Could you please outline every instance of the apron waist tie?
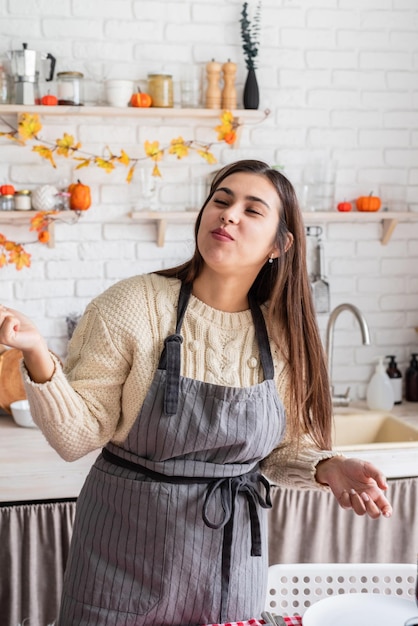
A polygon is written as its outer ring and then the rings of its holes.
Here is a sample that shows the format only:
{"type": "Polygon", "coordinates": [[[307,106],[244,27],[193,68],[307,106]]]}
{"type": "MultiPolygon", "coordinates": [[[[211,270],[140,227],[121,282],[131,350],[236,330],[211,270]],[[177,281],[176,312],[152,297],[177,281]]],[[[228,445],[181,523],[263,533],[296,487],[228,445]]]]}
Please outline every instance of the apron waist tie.
{"type": "Polygon", "coordinates": [[[202,511],[202,517],[205,524],[215,530],[223,529],[221,603],[220,621],[224,624],[227,620],[226,613],[230,579],[235,501],[239,493],[243,494],[247,499],[250,522],[251,538],[251,556],[261,556],[261,536],[260,523],[257,508],[257,504],[263,508],[271,508],[270,485],[266,478],[259,472],[253,469],[249,472],[238,476],[226,477],[218,479],[202,477],[172,476],[153,471],[141,465],[123,458],[104,447],[101,454],[106,461],[142,474],[158,482],[177,484],[203,483],[208,485],[202,511]],[[223,515],[219,522],[211,521],[208,517],[208,507],[218,489],[220,493],[223,515]],[[265,487],[265,496],[260,495],[257,487],[260,482],[265,487]]]}
{"type": "Polygon", "coordinates": [[[207,526],[213,529],[224,528],[222,554],[221,614],[220,621],[224,624],[227,620],[227,604],[230,580],[233,530],[235,507],[235,501],[238,494],[242,493],[247,499],[250,522],[251,536],[251,556],[261,556],[261,538],[260,523],[257,508],[257,504],[266,509],[272,507],[269,482],[258,471],[252,471],[241,476],[223,478],[212,482],[208,487],[202,512],[203,520],[207,526]],[[220,489],[221,500],[223,511],[223,518],[218,522],[214,522],[208,519],[207,512],[208,506],[217,489],[220,489]],[[265,497],[263,498],[256,487],[259,482],[265,486],[265,497]]]}

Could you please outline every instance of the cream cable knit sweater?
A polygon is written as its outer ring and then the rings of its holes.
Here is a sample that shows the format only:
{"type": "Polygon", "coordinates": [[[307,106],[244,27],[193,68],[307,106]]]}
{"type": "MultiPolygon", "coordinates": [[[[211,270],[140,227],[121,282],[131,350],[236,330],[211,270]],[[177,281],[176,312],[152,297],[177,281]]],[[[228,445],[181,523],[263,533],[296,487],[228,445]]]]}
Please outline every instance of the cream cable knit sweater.
{"type": "MultiPolygon", "coordinates": [[[[104,445],[110,440],[117,444],[123,442],[138,414],[157,367],[165,338],[175,330],[176,308],[180,285],[178,280],[151,274],[130,278],[117,283],[91,302],[73,335],[64,370],[56,360],[55,373],[49,382],[42,384],[33,383],[23,365],[22,370],[34,420],[42,430],[51,446],[66,460],[72,461],[104,445]]],[[[262,376],[257,345],[250,311],[228,313],[213,309],[191,295],[182,329],[182,375],[225,386],[249,386],[262,381],[262,376]]],[[[263,471],[272,481],[300,488],[321,487],[315,480],[315,466],[321,459],[328,458],[333,453],[306,446],[301,449],[296,459],[291,446],[277,448],[264,462],[263,471]]],[[[288,396],[288,378],[285,365],[279,350],[272,345],[276,381],[279,394],[286,408],[288,396]]]]}

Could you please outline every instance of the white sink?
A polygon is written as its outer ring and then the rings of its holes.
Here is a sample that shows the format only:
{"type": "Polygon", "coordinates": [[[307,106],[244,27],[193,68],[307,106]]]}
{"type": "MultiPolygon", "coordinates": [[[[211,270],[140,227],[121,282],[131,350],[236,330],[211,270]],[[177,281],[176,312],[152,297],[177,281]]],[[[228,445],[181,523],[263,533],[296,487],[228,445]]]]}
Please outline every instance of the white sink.
{"type": "Polygon", "coordinates": [[[333,447],[347,456],[356,457],[372,462],[384,472],[387,478],[418,476],[418,427],[403,420],[387,412],[354,410],[349,408],[335,409],[334,420],[333,447]]]}

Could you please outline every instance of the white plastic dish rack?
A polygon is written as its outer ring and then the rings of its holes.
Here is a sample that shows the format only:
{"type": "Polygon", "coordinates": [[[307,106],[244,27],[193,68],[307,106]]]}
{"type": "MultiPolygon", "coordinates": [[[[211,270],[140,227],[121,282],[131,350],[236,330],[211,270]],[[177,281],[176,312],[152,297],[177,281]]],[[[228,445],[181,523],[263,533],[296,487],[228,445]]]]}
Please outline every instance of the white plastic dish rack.
{"type": "Polygon", "coordinates": [[[303,615],[310,605],[320,600],[333,595],[349,593],[378,593],[402,597],[414,601],[417,570],[416,564],[387,564],[383,563],[369,564],[308,564],[279,564],[270,566],[268,572],[268,583],[266,603],[266,611],[286,616],[297,615],[303,615]]]}

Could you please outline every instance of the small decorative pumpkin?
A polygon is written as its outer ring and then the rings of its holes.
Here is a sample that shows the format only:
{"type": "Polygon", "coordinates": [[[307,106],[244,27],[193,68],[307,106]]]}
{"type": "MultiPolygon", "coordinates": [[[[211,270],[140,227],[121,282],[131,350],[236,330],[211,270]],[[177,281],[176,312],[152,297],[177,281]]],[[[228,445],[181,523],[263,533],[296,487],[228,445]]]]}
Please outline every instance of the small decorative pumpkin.
{"type": "Polygon", "coordinates": [[[54,210],[56,207],[59,190],[55,186],[49,185],[44,185],[35,189],[32,193],[32,208],[38,211],[47,211],[54,210]]]}
{"type": "Polygon", "coordinates": [[[50,94],[49,90],[48,93],[42,97],[41,102],[42,105],[49,106],[54,106],[58,104],[58,100],[56,96],[51,94],[50,94]]]}
{"type": "Polygon", "coordinates": [[[356,199],[356,206],[358,211],[365,212],[375,212],[379,210],[381,206],[381,199],[377,196],[373,196],[373,191],[367,196],[362,196],[356,199]]]}
{"type": "Polygon", "coordinates": [[[151,96],[147,93],[143,92],[138,88],[138,92],[131,95],[130,105],[134,107],[149,108],[152,104],[152,100],[151,96]]]}
{"type": "Polygon", "coordinates": [[[345,201],[344,201],[337,204],[337,210],[341,212],[348,212],[352,210],[352,206],[351,202],[345,201]]]}
{"type": "Polygon", "coordinates": [[[0,186],[0,193],[3,195],[14,195],[15,193],[15,189],[13,185],[7,184],[5,184],[0,186]]]}
{"type": "Polygon", "coordinates": [[[91,205],[91,198],[90,187],[81,183],[79,179],[78,182],[70,185],[68,189],[70,196],[69,202],[71,210],[80,211],[84,211],[89,209],[91,205]]]}

